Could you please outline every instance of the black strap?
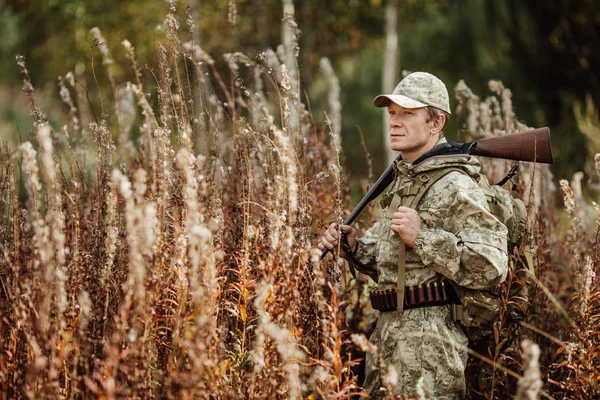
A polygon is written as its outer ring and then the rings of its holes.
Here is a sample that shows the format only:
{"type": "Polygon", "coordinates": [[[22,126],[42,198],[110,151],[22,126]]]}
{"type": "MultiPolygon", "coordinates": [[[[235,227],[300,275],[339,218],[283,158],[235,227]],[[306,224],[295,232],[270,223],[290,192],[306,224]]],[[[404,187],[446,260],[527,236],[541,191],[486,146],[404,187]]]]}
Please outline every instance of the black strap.
{"type": "Polygon", "coordinates": [[[353,253],[347,241],[347,237],[345,233],[342,233],[342,237],[341,246],[345,252],[351,274],[354,279],[356,279],[356,269],[354,263],[353,257],[353,253]]]}
{"type": "MultiPolygon", "coordinates": [[[[497,183],[494,185],[501,186],[502,186],[516,175],[519,166],[519,162],[516,162],[511,169],[507,175],[501,180],[497,183]]],[[[516,190],[515,185],[513,182],[513,191],[516,190]]]]}

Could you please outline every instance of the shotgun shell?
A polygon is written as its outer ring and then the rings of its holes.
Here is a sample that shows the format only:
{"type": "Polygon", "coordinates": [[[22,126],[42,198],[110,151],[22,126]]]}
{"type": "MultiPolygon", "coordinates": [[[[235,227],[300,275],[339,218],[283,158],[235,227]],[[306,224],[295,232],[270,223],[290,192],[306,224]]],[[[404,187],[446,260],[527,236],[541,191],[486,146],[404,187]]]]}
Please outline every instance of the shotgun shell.
{"type": "Polygon", "coordinates": [[[424,303],[425,303],[425,291],[422,284],[420,284],[417,286],[417,290],[418,304],[420,305],[424,303]]]}
{"type": "Polygon", "coordinates": [[[409,300],[408,304],[413,307],[416,303],[415,293],[415,289],[414,286],[409,286],[411,287],[408,287],[409,300]]]}
{"type": "Polygon", "coordinates": [[[426,287],[426,300],[428,303],[432,303],[434,300],[434,298],[432,286],[431,284],[427,284],[426,287]]]}

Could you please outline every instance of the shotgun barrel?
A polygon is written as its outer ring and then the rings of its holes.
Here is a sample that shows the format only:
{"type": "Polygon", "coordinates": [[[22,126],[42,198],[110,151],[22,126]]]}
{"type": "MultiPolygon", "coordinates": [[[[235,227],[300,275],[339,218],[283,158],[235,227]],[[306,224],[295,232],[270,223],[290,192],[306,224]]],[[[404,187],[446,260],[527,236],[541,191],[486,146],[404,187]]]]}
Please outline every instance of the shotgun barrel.
{"type": "MultiPolygon", "coordinates": [[[[495,158],[552,164],[553,158],[551,150],[550,131],[548,127],[541,128],[507,135],[481,139],[473,142],[466,143],[450,142],[437,146],[414,162],[419,163],[433,156],[467,154],[495,158]]],[[[350,225],[361,213],[367,204],[379,196],[393,181],[393,162],[387,168],[377,181],[346,219],[343,225],[350,225]]],[[[321,255],[323,259],[330,249],[324,249],[321,255]]],[[[402,160],[402,155],[398,154],[394,161],[402,160]]]]}
{"type": "MultiPolygon", "coordinates": [[[[393,181],[393,163],[391,163],[380,177],[351,213],[344,221],[343,225],[350,225],[360,214],[367,205],[381,194],[393,181]]],[[[321,260],[329,251],[329,249],[324,249],[321,255],[321,260]]],[[[402,160],[401,154],[398,154],[394,160],[402,160]]]]}

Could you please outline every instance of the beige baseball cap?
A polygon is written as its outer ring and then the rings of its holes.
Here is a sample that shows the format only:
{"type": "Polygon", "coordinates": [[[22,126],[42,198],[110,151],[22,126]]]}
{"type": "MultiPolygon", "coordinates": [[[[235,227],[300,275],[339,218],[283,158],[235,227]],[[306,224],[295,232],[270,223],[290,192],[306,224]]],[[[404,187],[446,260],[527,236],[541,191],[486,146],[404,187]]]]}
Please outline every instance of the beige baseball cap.
{"type": "Polygon", "coordinates": [[[444,83],[439,79],[433,75],[425,72],[415,72],[408,75],[397,85],[392,94],[383,94],[376,97],[372,103],[377,107],[388,107],[391,101],[405,108],[419,108],[428,106],[432,106],[451,114],[449,103],[449,97],[447,89],[444,83]]]}

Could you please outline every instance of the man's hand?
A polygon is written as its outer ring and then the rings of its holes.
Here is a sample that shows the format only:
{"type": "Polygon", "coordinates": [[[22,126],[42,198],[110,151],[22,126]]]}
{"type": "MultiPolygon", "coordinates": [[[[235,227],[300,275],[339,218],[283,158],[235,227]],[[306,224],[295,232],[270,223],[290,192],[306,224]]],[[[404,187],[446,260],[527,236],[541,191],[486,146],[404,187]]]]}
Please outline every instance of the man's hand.
{"type": "Polygon", "coordinates": [[[399,235],[401,239],[407,247],[414,248],[416,238],[422,227],[421,219],[416,210],[402,206],[393,214],[390,229],[394,232],[399,235]]]}
{"type": "MultiPolygon", "coordinates": [[[[338,245],[339,237],[340,239],[339,230],[347,236],[346,240],[350,248],[353,252],[355,250],[357,230],[348,225],[341,225],[338,230],[338,224],[332,223],[326,231],[324,235],[318,244],[319,249],[323,250],[326,248],[337,254],[338,245]]],[[[340,251],[338,255],[343,258],[347,257],[346,253],[340,245],[340,251]]]]}

